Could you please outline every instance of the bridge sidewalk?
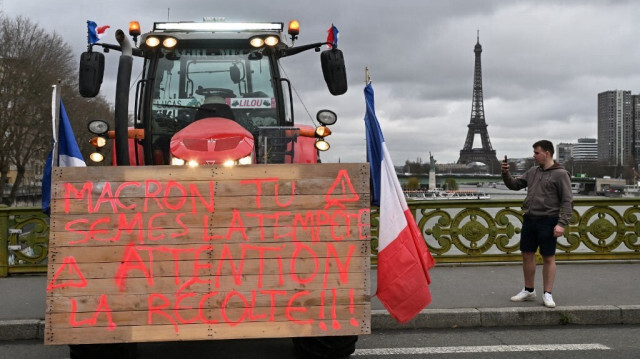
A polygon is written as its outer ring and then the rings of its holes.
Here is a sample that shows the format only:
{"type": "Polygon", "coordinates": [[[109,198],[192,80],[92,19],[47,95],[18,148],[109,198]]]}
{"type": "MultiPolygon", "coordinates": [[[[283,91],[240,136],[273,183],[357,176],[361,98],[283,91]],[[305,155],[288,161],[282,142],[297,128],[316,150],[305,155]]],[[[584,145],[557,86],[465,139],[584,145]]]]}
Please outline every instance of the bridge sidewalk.
{"type": "MultiPolygon", "coordinates": [[[[541,265],[536,272],[536,290],[539,294],[536,301],[517,303],[510,302],[509,298],[522,288],[522,272],[520,265],[466,265],[462,266],[440,265],[431,270],[432,281],[431,288],[433,301],[421,314],[404,327],[448,328],[453,327],[540,325],[569,324],[640,324],[640,285],[636,284],[640,276],[640,262],[616,263],[559,263],[553,294],[558,308],[550,309],[543,307],[541,299],[542,290],[541,265]]],[[[0,279],[0,340],[42,338],[46,301],[46,277],[20,275],[0,279]]],[[[375,296],[372,300],[372,330],[403,327],[391,318],[375,296]]],[[[371,270],[371,294],[376,292],[376,269],[371,270]]]]}

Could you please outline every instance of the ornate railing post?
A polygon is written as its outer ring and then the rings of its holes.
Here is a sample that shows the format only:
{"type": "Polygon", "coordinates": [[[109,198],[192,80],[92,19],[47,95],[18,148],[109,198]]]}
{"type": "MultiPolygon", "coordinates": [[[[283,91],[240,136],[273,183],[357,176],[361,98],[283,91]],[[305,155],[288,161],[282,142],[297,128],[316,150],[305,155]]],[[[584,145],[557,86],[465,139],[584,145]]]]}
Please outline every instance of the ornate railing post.
{"type": "Polygon", "coordinates": [[[46,273],[47,267],[49,232],[48,217],[42,213],[41,209],[36,207],[25,207],[21,208],[9,207],[0,205],[0,277],[5,277],[11,274],[28,273],[46,273]]]}
{"type": "Polygon", "coordinates": [[[8,228],[8,219],[9,215],[8,206],[0,204],[0,277],[6,277],[8,274],[8,235],[9,237],[8,228]]]}

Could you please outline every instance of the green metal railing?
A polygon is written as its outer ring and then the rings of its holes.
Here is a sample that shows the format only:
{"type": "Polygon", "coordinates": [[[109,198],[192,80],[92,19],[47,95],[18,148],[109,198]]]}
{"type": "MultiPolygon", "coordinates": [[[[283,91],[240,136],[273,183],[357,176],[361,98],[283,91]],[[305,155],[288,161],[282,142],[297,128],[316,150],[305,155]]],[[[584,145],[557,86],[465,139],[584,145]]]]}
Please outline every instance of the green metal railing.
{"type": "Polygon", "coordinates": [[[17,208],[0,205],[0,277],[5,277],[10,274],[25,273],[45,273],[47,269],[48,241],[49,237],[49,219],[39,207],[17,208]]]}
{"type": "MultiPolygon", "coordinates": [[[[519,249],[519,235],[522,225],[522,199],[512,200],[456,200],[420,201],[409,202],[409,206],[436,262],[443,263],[512,262],[521,260],[519,249]]],[[[569,227],[565,229],[565,236],[558,239],[556,259],[560,261],[595,260],[629,260],[640,259],[640,244],[638,240],[640,225],[637,215],[640,211],[640,198],[576,198],[569,227]]],[[[377,261],[378,209],[372,209],[371,227],[372,231],[372,264],[377,261]]]]}
{"type": "MultiPolygon", "coordinates": [[[[522,222],[521,199],[513,200],[447,200],[410,202],[409,206],[437,263],[513,262],[521,260],[518,245],[522,222]]],[[[573,216],[564,237],[559,238],[556,257],[559,261],[594,260],[640,260],[640,222],[637,217],[640,212],[640,199],[630,198],[576,198],[574,202],[573,216]]],[[[0,277],[20,273],[46,273],[49,230],[48,217],[42,213],[40,208],[11,208],[0,205],[0,277]]],[[[377,262],[378,208],[372,208],[371,224],[372,242],[372,264],[377,262]]]]}

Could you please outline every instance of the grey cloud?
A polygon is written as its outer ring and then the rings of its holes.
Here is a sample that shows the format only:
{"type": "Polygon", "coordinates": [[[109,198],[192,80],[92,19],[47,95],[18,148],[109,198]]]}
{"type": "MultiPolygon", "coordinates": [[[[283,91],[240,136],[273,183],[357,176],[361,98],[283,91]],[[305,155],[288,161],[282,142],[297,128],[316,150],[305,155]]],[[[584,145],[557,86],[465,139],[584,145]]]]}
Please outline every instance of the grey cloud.
{"type": "MultiPolygon", "coordinates": [[[[8,16],[25,15],[47,29],[57,32],[72,46],[77,57],[86,47],[86,19],[111,26],[111,38],[116,28],[125,28],[130,20],[138,20],[147,32],[155,21],[166,21],[168,7],[171,20],[201,20],[203,15],[224,16],[231,20],[286,22],[294,17],[302,23],[300,43],[323,41],[332,22],[340,29],[339,46],[345,53],[350,89],[344,96],[334,97],[327,92],[321,72],[318,54],[309,52],[284,61],[284,67],[313,118],[318,109],[329,108],[337,111],[339,118],[330,141],[333,149],[324,155],[325,161],[364,161],[364,67],[370,68],[376,95],[376,107],[391,154],[396,164],[419,157],[426,159],[431,151],[440,163],[456,161],[464,142],[470,117],[476,32],[480,28],[480,41],[483,46],[482,58],[485,112],[492,144],[498,153],[516,157],[530,156],[529,144],[540,138],[547,138],[555,142],[574,142],[581,137],[596,137],[596,93],[612,89],[640,91],[636,65],[640,58],[640,47],[636,46],[640,25],[636,18],[640,11],[640,3],[633,1],[600,1],[560,2],[552,0],[486,1],[336,1],[217,1],[191,0],[178,4],[174,1],[136,2],[117,0],[102,3],[61,0],[54,2],[25,0],[3,2],[1,7],[8,16]]],[[[118,54],[112,53],[107,56],[107,70],[103,94],[108,100],[113,98],[118,54]]],[[[297,103],[296,116],[302,123],[310,123],[305,109],[297,103]]]]}

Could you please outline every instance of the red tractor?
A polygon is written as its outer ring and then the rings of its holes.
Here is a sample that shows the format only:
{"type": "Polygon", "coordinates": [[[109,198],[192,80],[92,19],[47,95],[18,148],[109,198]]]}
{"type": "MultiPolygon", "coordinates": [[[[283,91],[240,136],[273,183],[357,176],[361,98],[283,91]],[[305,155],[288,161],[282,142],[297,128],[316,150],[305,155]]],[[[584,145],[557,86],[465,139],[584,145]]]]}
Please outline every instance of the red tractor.
{"type": "MultiPolygon", "coordinates": [[[[94,121],[89,124],[97,150],[91,157],[95,160],[101,160],[100,148],[109,138],[114,139],[114,166],[141,166],[156,165],[199,166],[212,164],[230,166],[275,163],[319,163],[318,152],[330,148],[324,138],[332,132],[326,127],[336,122],[336,113],[326,110],[317,113],[318,127],[295,125],[291,81],[282,75],[279,60],[312,49],[318,52],[327,42],[296,46],[286,44],[283,23],[233,23],[215,21],[210,22],[156,22],[152,31],[141,35],[138,24],[133,22],[129,32],[139,47],[133,46],[121,29],[115,33],[119,44],[95,43],[81,56],[79,90],[83,97],[95,97],[99,92],[104,70],[104,54],[92,50],[93,45],[121,52],[119,63],[115,104],[115,130],[111,131],[105,121],[94,121]],[[130,81],[134,56],[144,60],[141,78],[133,86],[130,81]],[[129,118],[129,88],[136,88],[133,122],[129,118]]],[[[295,350],[304,357],[335,358],[348,357],[355,349],[356,336],[294,338],[295,350]]],[[[347,91],[346,73],[342,52],[333,45],[320,54],[323,74],[330,93],[340,95],[347,91]]],[[[71,345],[71,358],[126,357],[132,355],[136,345],[124,344],[71,345]]],[[[297,38],[299,27],[297,21],[291,21],[288,30],[292,45],[297,38]]]]}

